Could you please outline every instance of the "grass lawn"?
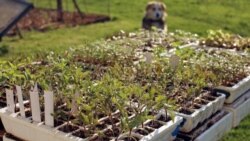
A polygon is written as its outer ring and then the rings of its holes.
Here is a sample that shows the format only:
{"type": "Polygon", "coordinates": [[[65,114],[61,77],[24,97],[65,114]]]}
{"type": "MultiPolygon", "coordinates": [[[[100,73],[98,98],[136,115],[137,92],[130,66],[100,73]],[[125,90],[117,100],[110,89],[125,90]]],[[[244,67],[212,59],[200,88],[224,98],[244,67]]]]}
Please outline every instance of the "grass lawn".
{"type": "MultiPolygon", "coordinates": [[[[148,0],[110,0],[110,9],[113,20],[110,22],[78,27],[53,30],[43,33],[34,31],[30,32],[23,32],[24,36],[24,39],[4,37],[0,45],[0,58],[3,59],[14,58],[18,56],[24,56],[51,51],[61,52],[69,48],[107,37],[122,29],[126,31],[133,31],[140,28],[143,15],[144,8],[148,0]]],[[[168,12],[169,16],[167,20],[169,30],[172,31],[176,29],[180,29],[197,33],[200,35],[204,35],[208,29],[222,29],[231,32],[238,33],[244,36],[250,36],[250,8],[249,10],[250,0],[179,0],[164,0],[168,7],[168,12]]],[[[231,131],[222,141],[238,141],[243,140],[245,141],[250,140],[250,117],[248,117],[239,127],[231,131]]],[[[108,0],[79,0],[80,4],[84,11],[97,13],[108,14],[108,0]]],[[[37,1],[39,0],[32,0],[40,7],[51,7],[48,0],[37,1]]],[[[73,5],[68,5],[64,8],[71,10],[73,9],[73,5]]],[[[52,7],[56,7],[54,3],[52,3],[52,7]]]]}
{"type": "MultiPolygon", "coordinates": [[[[0,46],[0,57],[5,58],[14,57],[22,55],[29,55],[53,50],[54,51],[63,51],[68,48],[103,38],[116,32],[122,29],[126,31],[131,31],[139,29],[141,25],[141,19],[144,13],[144,8],[148,0],[110,0],[110,7],[111,15],[115,19],[111,22],[85,26],[80,26],[72,28],[66,28],[57,30],[53,30],[45,33],[40,33],[35,31],[31,32],[24,32],[24,39],[14,38],[4,38],[0,46]]],[[[181,0],[165,0],[168,7],[168,14],[169,12],[168,22],[169,30],[171,31],[176,29],[180,29],[197,33],[201,35],[204,35],[208,29],[222,29],[240,34],[244,36],[250,36],[250,10],[248,7],[250,0],[201,0],[189,0],[185,1],[181,0]]],[[[84,11],[99,13],[108,14],[108,0],[104,1],[96,0],[79,0],[80,5],[84,11]]],[[[38,7],[55,7],[54,3],[50,4],[48,0],[39,1],[33,0],[38,7]]],[[[73,6],[68,1],[68,5],[64,5],[66,9],[72,10],[73,6]]]]}
{"type": "Polygon", "coordinates": [[[249,116],[241,122],[240,126],[239,126],[232,130],[226,135],[224,137],[221,141],[250,141],[250,116],[249,116]]]}

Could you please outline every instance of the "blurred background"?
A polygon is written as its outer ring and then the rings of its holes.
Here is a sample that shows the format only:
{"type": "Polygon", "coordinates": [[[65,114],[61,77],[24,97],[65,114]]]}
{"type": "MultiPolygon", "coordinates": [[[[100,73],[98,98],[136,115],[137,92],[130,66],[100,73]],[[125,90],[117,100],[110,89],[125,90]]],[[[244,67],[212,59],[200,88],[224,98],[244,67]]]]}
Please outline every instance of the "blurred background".
{"type": "MultiPolygon", "coordinates": [[[[59,52],[72,47],[108,37],[121,30],[128,31],[135,31],[141,28],[141,21],[143,17],[145,8],[147,4],[148,0],[77,0],[78,5],[82,13],[87,14],[99,14],[111,17],[109,22],[90,24],[81,26],[77,25],[71,26],[63,26],[63,28],[53,28],[53,24],[47,25],[45,31],[40,31],[29,29],[29,31],[20,29],[24,38],[20,40],[18,36],[5,37],[0,44],[0,57],[5,58],[14,57],[18,55],[31,55],[35,53],[40,53],[48,51],[55,51],[59,52]]],[[[202,36],[206,34],[208,29],[220,29],[245,36],[250,36],[250,1],[248,0],[171,0],[161,0],[166,3],[168,15],[167,22],[169,31],[173,31],[179,29],[196,33],[202,36]]],[[[36,9],[57,9],[57,4],[58,0],[26,0],[29,2],[33,3],[36,9]]],[[[62,0],[62,9],[65,11],[77,11],[72,0],[62,0]]],[[[38,20],[40,15],[38,14],[33,14],[33,19],[38,20]]],[[[48,17],[51,15],[44,15],[48,17]]]]}

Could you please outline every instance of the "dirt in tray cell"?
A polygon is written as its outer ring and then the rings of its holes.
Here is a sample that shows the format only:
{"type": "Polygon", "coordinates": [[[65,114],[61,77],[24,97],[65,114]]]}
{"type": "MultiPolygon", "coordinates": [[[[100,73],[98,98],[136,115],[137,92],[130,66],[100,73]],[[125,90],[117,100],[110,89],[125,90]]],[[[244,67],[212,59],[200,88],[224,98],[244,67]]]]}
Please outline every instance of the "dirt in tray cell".
{"type": "Polygon", "coordinates": [[[25,116],[27,117],[31,117],[32,116],[32,112],[30,110],[26,110],[28,111],[25,111],[25,116]]]}
{"type": "Polygon", "coordinates": [[[121,121],[117,118],[113,117],[111,122],[111,118],[110,120],[109,118],[103,121],[105,123],[109,125],[112,125],[112,123],[115,124],[121,121]]]}
{"type": "Polygon", "coordinates": [[[157,119],[157,120],[165,122],[169,122],[171,119],[168,115],[167,117],[162,115],[157,119]]]}
{"type": "Polygon", "coordinates": [[[178,109],[178,112],[188,115],[190,115],[194,112],[189,109],[183,108],[182,107],[179,111],[178,109]]]}
{"type": "Polygon", "coordinates": [[[6,107],[8,105],[6,103],[2,102],[0,102],[0,107],[6,107]]]}
{"type": "Polygon", "coordinates": [[[76,126],[74,126],[70,124],[67,124],[63,126],[58,129],[59,130],[66,133],[72,132],[78,129],[78,127],[76,126]]]}
{"type": "Polygon", "coordinates": [[[122,140],[126,141],[139,141],[139,138],[132,136],[134,137],[127,137],[122,140]]]}
{"type": "Polygon", "coordinates": [[[160,121],[153,120],[148,123],[146,125],[155,129],[157,129],[163,126],[164,125],[159,122],[160,121]]]}
{"type": "Polygon", "coordinates": [[[106,128],[108,126],[103,123],[100,123],[96,125],[96,127],[98,130],[102,130],[106,128]]]}
{"type": "Polygon", "coordinates": [[[145,136],[153,132],[154,130],[146,127],[144,128],[135,129],[135,131],[134,132],[141,135],[145,136]]]}
{"type": "Polygon", "coordinates": [[[80,130],[72,134],[74,136],[85,139],[86,138],[87,138],[93,135],[94,134],[88,131],[80,130]]]}
{"type": "Polygon", "coordinates": [[[212,96],[202,96],[202,100],[203,99],[210,101],[214,101],[216,98],[212,96]]]}
{"type": "Polygon", "coordinates": [[[89,140],[92,141],[110,141],[110,138],[106,137],[96,137],[92,139],[89,140]]]}
{"type": "Polygon", "coordinates": [[[106,117],[107,115],[103,113],[99,112],[95,113],[95,116],[99,118],[97,119],[100,119],[106,117]]]}
{"type": "Polygon", "coordinates": [[[238,76],[233,78],[234,79],[228,80],[224,80],[222,84],[224,86],[228,87],[232,87],[241,81],[249,75],[246,74],[239,74],[238,76]]]}
{"type": "Polygon", "coordinates": [[[54,120],[54,127],[57,127],[63,124],[64,122],[60,120],[54,120]]]}
{"type": "Polygon", "coordinates": [[[203,106],[197,104],[193,104],[188,108],[193,109],[199,109],[203,106]]]}
{"type": "Polygon", "coordinates": [[[112,129],[108,129],[108,130],[104,132],[104,136],[105,135],[108,137],[118,137],[120,135],[121,131],[117,126],[116,128],[112,129]]]}
{"type": "Polygon", "coordinates": [[[197,103],[201,105],[207,105],[209,102],[205,100],[201,99],[197,99],[196,101],[195,99],[195,103],[197,103]]]}

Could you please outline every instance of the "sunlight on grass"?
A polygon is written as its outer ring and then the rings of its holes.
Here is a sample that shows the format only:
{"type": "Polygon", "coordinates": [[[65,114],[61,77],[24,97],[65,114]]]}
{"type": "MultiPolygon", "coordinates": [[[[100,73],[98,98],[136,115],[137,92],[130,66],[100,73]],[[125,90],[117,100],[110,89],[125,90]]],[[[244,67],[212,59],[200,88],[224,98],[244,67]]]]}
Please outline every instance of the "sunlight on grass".
{"type": "Polygon", "coordinates": [[[234,129],[233,129],[226,135],[225,135],[221,141],[250,141],[250,116],[249,116],[243,120],[239,126],[234,129]]]}
{"type": "MultiPolygon", "coordinates": [[[[32,32],[23,32],[25,39],[11,38],[4,38],[2,42],[10,48],[8,54],[4,56],[5,58],[14,57],[18,55],[28,55],[46,52],[49,51],[55,51],[59,52],[75,46],[107,37],[122,29],[126,31],[133,31],[139,29],[141,26],[141,20],[143,16],[145,6],[148,0],[132,1],[111,0],[110,8],[111,16],[116,18],[116,20],[110,22],[91,25],[74,27],[48,31],[49,32],[42,33],[34,31],[32,32]]],[[[167,21],[168,23],[169,31],[173,31],[176,29],[180,29],[204,35],[208,29],[222,29],[244,35],[250,35],[250,28],[250,23],[241,19],[250,19],[250,9],[245,6],[250,3],[248,0],[232,1],[223,1],[218,2],[214,0],[204,1],[201,2],[197,0],[181,1],[177,1],[165,1],[168,7],[168,12],[169,16],[167,21]]],[[[83,10],[89,13],[97,13],[108,14],[107,1],[91,0],[86,0],[83,2],[79,1],[79,3],[83,10]]],[[[40,7],[55,7],[54,3],[50,4],[47,0],[43,1],[36,1],[36,5],[40,7]]],[[[66,10],[72,10],[73,7],[70,3],[64,6],[66,10]]]]}

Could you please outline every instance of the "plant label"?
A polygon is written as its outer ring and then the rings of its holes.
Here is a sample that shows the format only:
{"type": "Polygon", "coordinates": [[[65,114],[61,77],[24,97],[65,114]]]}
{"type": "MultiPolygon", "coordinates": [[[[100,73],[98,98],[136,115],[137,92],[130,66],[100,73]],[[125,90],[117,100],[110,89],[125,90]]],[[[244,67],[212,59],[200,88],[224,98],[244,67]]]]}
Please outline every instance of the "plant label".
{"type": "Polygon", "coordinates": [[[169,59],[169,61],[171,68],[176,69],[178,66],[180,62],[180,57],[176,55],[172,55],[169,59]]]}
{"type": "Polygon", "coordinates": [[[72,101],[72,105],[71,112],[73,115],[77,114],[78,111],[77,100],[79,97],[79,92],[77,92],[76,91],[75,96],[72,101]]]}
{"type": "Polygon", "coordinates": [[[16,85],[16,88],[18,99],[20,110],[21,116],[25,118],[25,111],[24,107],[23,98],[22,91],[20,86],[16,85]]]}
{"type": "Polygon", "coordinates": [[[144,54],[145,60],[146,58],[145,62],[149,64],[151,64],[153,60],[153,56],[152,53],[148,52],[145,52],[144,54]]]}
{"type": "Polygon", "coordinates": [[[54,99],[53,92],[49,91],[44,91],[45,108],[45,124],[49,126],[54,127],[54,119],[53,115],[54,111],[54,99]]]}
{"type": "Polygon", "coordinates": [[[7,103],[7,110],[12,113],[15,113],[15,106],[14,97],[13,90],[6,89],[6,93],[7,103]]]}
{"type": "Polygon", "coordinates": [[[30,91],[30,99],[31,105],[32,115],[32,119],[36,122],[41,122],[41,112],[39,99],[39,95],[38,91],[30,91]]]}

